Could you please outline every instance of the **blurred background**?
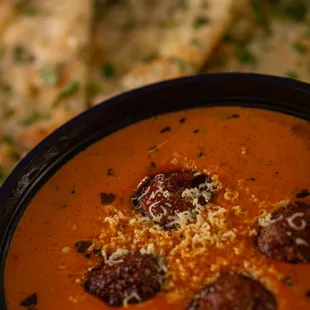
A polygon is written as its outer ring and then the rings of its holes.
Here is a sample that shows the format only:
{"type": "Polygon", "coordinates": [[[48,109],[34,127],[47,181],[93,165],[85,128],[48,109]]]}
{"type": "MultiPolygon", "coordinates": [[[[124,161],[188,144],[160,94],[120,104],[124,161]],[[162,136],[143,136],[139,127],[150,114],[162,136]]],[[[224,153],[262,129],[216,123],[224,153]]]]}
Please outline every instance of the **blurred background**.
{"type": "Polygon", "coordinates": [[[74,116],[112,96],[131,89],[159,81],[183,76],[216,72],[255,72],[283,76],[310,82],[310,0],[52,0],[0,0],[0,184],[4,180],[19,160],[32,148],[51,132],[74,116]]]}

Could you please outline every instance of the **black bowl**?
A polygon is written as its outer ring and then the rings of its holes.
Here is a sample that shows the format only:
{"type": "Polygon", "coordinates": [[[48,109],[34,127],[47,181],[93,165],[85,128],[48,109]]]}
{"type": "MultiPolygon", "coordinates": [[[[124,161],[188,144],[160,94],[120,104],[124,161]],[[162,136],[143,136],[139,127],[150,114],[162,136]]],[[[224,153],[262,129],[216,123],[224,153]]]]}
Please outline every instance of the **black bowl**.
{"type": "Polygon", "coordinates": [[[0,190],[0,309],[6,309],[3,284],[4,265],[10,242],[17,224],[29,201],[55,171],[76,154],[95,141],[133,123],[155,115],[189,108],[207,106],[246,106],[274,110],[310,120],[310,85],[288,79],[261,75],[247,74],[210,74],[173,80],[156,84],[126,93],[109,100],[85,112],[64,125],[48,137],[30,152],[17,166],[4,183],[0,190]]]}

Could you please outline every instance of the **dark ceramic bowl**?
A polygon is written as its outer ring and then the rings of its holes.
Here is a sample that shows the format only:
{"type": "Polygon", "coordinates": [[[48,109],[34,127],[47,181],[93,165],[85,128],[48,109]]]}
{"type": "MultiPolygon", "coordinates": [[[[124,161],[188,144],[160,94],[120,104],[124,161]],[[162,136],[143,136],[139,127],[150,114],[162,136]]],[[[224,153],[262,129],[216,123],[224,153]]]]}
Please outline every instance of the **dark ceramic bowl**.
{"type": "Polygon", "coordinates": [[[189,108],[205,106],[246,106],[274,110],[310,120],[310,85],[288,79],[261,75],[247,74],[212,74],[185,78],[159,83],[126,93],[109,100],[85,112],[59,128],[36,147],[19,163],[0,189],[0,309],[6,309],[3,278],[5,260],[13,233],[19,220],[31,199],[40,188],[63,164],[93,142],[120,129],[136,122],[155,115],[189,108]]]}

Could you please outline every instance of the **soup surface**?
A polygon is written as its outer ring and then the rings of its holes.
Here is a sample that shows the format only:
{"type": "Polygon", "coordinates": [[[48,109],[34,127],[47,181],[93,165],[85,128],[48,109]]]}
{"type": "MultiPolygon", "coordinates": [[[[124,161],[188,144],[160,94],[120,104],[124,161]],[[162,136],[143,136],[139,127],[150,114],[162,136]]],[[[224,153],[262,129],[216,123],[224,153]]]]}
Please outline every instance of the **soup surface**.
{"type": "MultiPolygon", "coordinates": [[[[120,257],[129,251],[154,254],[161,258],[164,265],[165,279],[160,291],[146,301],[129,306],[138,309],[188,309],[193,297],[205,287],[216,282],[221,274],[233,271],[259,282],[275,299],[279,310],[299,309],[303,310],[310,309],[310,259],[307,255],[309,235],[298,235],[309,228],[306,217],[309,204],[310,177],[310,122],[282,114],[256,109],[233,107],[216,107],[195,109],[159,116],[138,123],[121,130],[92,145],[63,166],[43,187],[33,199],[23,216],[15,232],[6,262],[5,277],[5,292],[9,310],[28,309],[52,310],[71,309],[105,309],[109,307],[104,301],[83,289],[89,270],[115,253],[120,257]],[[140,182],[145,176],[164,178],[166,174],[175,171],[192,171],[194,175],[208,175],[212,179],[214,192],[203,202],[207,205],[195,213],[183,213],[167,228],[133,208],[132,198],[140,182]],[[274,212],[293,205],[293,209],[284,225],[293,231],[286,232],[287,238],[298,234],[293,245],[288,245],[289,253],[282,254],[268,229],[277,223],[278,235],[283,215],[273,217],[274,212]]],[[[138,197],[139,202],[146,194],[147,190],[138,197]]]]}

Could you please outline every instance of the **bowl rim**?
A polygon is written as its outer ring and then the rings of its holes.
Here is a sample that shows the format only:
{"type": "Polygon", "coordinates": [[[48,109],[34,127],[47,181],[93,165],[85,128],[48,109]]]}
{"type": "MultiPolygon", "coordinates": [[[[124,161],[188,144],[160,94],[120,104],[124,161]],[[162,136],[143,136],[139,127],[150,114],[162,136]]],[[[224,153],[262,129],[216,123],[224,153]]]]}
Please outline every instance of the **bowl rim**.
{"type": "MultiPolygon", "coordinates": [[[[62,137],[68,128],[73,128],[86,119],[92,119],[93,116],[104,113],[104,111],[116,105],[125,103],[128,100],[132,100],[140,96],[147,96],[165,89],[167,90],[178,87],[188,87],[194,84],[206,84],[212,81],[217,81],[224,84],[230,81],[239,82],[244,82],[272,87],[280,86],[288,90],[300,92],[307,98],[307,110],[304,111],[308,116],[310,121],[310,84],[288,78],[262,74],[250,73],[220,73],[208,74],[171,79],[148,85],[132,90],[125,92],[100,103],[86,110],[64,124],[45,138],[22,158],[4,182],[0,189],[0,217],[2,209],[8,199],[14,188],[27,166],[31,165],[33,158],[41,154],[48,149],[49,146],[54,144],[58,137],[62,137]]],[[[5,262],[11,238],[14,232],[9,233],[13,228],[10,226],[17,214],[13,214],[3,233],[0,232],[0,309],[6,309],[4,289],[4,274],[5,262]]],[[[17,209],[17,204],[14,205],[17,209]]],[[[18,223],[19,219],[15,221],[18,223]]]]}

